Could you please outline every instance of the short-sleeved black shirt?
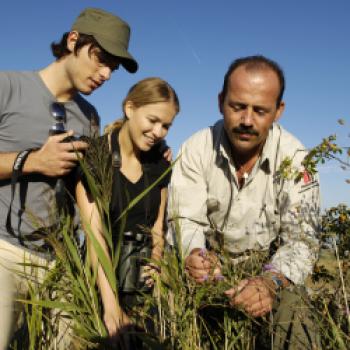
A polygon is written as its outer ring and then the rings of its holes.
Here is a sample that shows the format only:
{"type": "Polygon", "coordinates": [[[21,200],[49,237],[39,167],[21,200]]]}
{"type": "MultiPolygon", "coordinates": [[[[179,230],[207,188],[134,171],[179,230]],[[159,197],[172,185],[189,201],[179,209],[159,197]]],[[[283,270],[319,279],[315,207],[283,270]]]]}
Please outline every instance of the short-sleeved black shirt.
{"type": "MultiPolygon", "coordinates": [[[[119,167],[112,167],[112,157],[106,157],[106,165],[90,155],[97,153],[92,148],[100,147],[99,152],[108,152],[108,137],[105,135],[100,137],[97,143],[90,144],[86,158],[88,168],[92,171],[95,181],[104,181],[103,176],[96,170],[96,166],[101,167],[110,166],[113,172],[112,177],[112,184],[110,204],[110,218],[112,226],[114,242],[116,242],[116,237],[121,231],[121,227],[122,220],[118,219],[131,202],[148,188],[154,184],[170,167],[170,163],[164,159],[161,149],[156,144],[151,150],[141,153],[142,174],[138,181],[133,183],[126,178],[120,171],[119,167]]],[[[169,170],[166,175],[144,196],[129,210],[127,211],[125,224],[122,229],[123,232],[131,231],[137,232],[141,229],[151,229],[155,223],[159,210],[161,195],[161,189],[167,187],[170,180],[171,173],[169,170]]],[[[79,167],[77,173],[78,179],[82,180],[86,189],[90,192],[83,170],[79,167]]],[[[113,151],[119,151],[119,147],[113,147],[113,151]]],[[[117,135],[112,137],[117,139],[117,135]]]]}
{"type": "MultiPolygon", "coordinates": [[[[169,168],[170,164],[165,160],[157,147],[153,147],[150,151],[141,153],[141,160],[143,173],[139,179],[134,183],[124,176],[118,168],[114,168],[112,193],[110,207],[110,215],[114,234],[119,234],[121,221],[118,219],[128,204],[158,180],[163,173],[169,168]],[[117,178],[119,175],[119,181],[117,178]]],[[[143,228],[150,229],[155,224],[159,209],[161,197],[161,189],[168,186],[170,178],[170,172],[168,172],[165,177],[160,180],[152,189],[127,212],[127,217],[125,225],[123,228],[123,232],[131,231],[136,232],[143,228]]]]}

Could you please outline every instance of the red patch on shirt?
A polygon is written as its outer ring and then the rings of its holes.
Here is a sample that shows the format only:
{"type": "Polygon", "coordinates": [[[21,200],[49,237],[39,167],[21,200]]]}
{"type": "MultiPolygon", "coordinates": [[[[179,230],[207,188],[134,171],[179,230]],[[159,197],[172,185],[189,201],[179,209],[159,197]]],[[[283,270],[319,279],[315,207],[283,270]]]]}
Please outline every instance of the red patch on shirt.
{"type": "Polygon", "coordinates": [[[304,169],[303,176],[303,180],[305,185],[308,184],[313,181],[312,175],[310,174],[305,170],[304,169]]]}

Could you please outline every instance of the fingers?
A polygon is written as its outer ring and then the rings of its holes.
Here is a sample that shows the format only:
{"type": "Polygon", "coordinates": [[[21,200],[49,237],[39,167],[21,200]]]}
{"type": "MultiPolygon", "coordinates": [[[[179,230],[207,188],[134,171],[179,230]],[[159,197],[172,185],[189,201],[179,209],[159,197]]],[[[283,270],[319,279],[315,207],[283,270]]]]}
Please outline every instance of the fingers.
{"type": "Polygon", "coordinates": [[[260,277],[248,279],[241,281],[237,287],[230,289],[224,293],[230,298],[230,305],[234,307],[241,307],[249,314],[254,317],[262,316],[271,311],[274,299],[271,294],[267,286],[260,277]]]}
{"type": "Polygon", "coordinates": [[[224,292],[229,298],[233,298],[236,294],[237,295],[248,285],[249,281],[248,279],[243,279],[245,280],[240,281],[238,285],[237,286],[230,289],[224,292]]]}
{"type": "Polygon", "coordinates": [[[203,283],[207,281],[211,281],[215,280],[218,281],[224,278],[222,275],[219,260],[215,253],[202,249],[197,248],[192,250],[190,255],[186,258],[185,263],[186,270],[193,279],[198,283],[203,283]]]}
{"type": "Polygon", "coordinates": [[[70,137],[74,135],[74,131],[73,130],[69,130],[69,131],[59,134],[50,136],[49,139],[50,139],[56,142],[62,142],[65,138],[70,137]]]}
{"type": "Polygon", "coordinates": [[[145,281],[145,285],[150,288],[154,285],[156,277],[160,272],[160,271],[159,267],[154,264],[150,263],[143,267],[143,270],[141,274],[141,278],[145,281]]]}
{"type": "Polygon", "coordinates": [[[211,267],[211,262],[206,259],[205,258],[202,253],[202,250],[193,250],[190,255],[186,258],[185,262],[185,266],[187,271],[192,278],[198,283],[202,283],[208,280],[209,274],[211,267]]]}
{"type": "Polygon", "coordinates": [[[83,152],[88,148],[88,144],[83,141],[73,141],[67,142],[67,137],[71,137],[73,134],[73,130],[65,133],[49,137],[44,145],[37,152],[33,152],[31,159],[31,164],[34,171],[35,172],[41,173],[47,176],[59,176],[66,175],[77,163],[83,156],[83,152]]]}
{"type": "Polygon", "coordinates": [[[63,161],[74,162],[74,167],[76,164],[76,163],[78,160],[83,158],[83,153],[79,152],[69,151],[64,151],[66,152],[62,152],[61,156],[61,160],[63,161]]]}
{"type": "Polygon", "coordinates": [[[187,268],[194,269],[198,269],[209,271],[211,267],[211,262],[202,257],[196,255],[192,255],[187,258],[185,263],[187,268]]]}
{"type": "Polygon", "coordinates": [[[163,156],[165,159],[166,160],[169,162],[171,162],[171,161],[173,157],[172,150],[171,148],[168,148],[164,151],[163,156]]]}
{"type": "Polygon", "coordinates": [[[117,331],[117,327],[115,323],[113,322],[106,322],[105,320],[105,323],[109,336],[112,337],[116,335],[117,331]]]}
{"type": "Polygon", "coordinates": [[[270,299],[266,298],[265,298],[251,305],[245,307],[245,309],[248,313],[254,317],[258,317],[262,316],[266,314],[272,310],[272,304],[273,304],[270,299]]]}
{"type": "Polygon", "coordinates": [[[74,152],[83,151],[87,149],[88,148],[88,144],[86,142],[77,140],[78,141],[72,141],[64,142],[64,141],[60,143],[60,148],[65,151],[70,152],[74,152]]]}
{"type": "Polygon", "coordinates": [[[260,300],[261,298],[261,294],[263,294],[263,291],[258,287],[249,283],[249,279],[248,282],[243,288],[239,289],[241,290],[238,289],[236,293],[231,300],[230,304],[234,306],[239,305],[243,305],[244,307],[256,302],[260,300]]]}
{"type": "Polygon", "coordinates": [[[60,134],[51,136],[48,138],[47,143],[51,142],[52,143],[56,143],[60,145],[61,150],[66,151],[72,152],[77,151],[82,151],[87,149],[89,145],[85,142],[80,140],[75,140],[73,136],[74,136],[74,132],[75,131],[71,130],[70,131],[60,134]]]}
{"type": "Polygon", "coordinates": [[[76,166],[76,162],[72,161],[63,161],[58,163],[58,167],[57,174],[58,176],[62,176],[66,175],[76,166]]]}
{"type": "Polygon", "coordinates": [[[108,332],[109,336],[112,337],[116,335],[119,325],[119,323],[117,317],[113,317],[105,314],[104,317],[104,322],[108,332]]]}
{"type": "Polygon", "coordinates": [[[222,274],[221,267],[216,267],[213,272],[213,279],[217,281],[221,281],[224,280],[224,276],[222,274]]]}
{"type": "Polygon", "coordinates": [[[104,322],[108,331],[109,336],[112,337],[116,335],[118,333],[119,329],[130,324],[131,323],[129,318],[124,312],[120,310],[120,311],[105,312],[104,317],[104,322]]]}
{"type": "Polygon", "coordinates": [[[84,151],[88,148],[88,144],[86,142],[82,141],[73,141],[69,142],[64,142],[58,143],[57,147],[59,151],[64,152],[66,155],[70,154],[70,155],[75,157],[76,158],[80,157],[79,158],[83,156],[83,151],[84,151]]]}

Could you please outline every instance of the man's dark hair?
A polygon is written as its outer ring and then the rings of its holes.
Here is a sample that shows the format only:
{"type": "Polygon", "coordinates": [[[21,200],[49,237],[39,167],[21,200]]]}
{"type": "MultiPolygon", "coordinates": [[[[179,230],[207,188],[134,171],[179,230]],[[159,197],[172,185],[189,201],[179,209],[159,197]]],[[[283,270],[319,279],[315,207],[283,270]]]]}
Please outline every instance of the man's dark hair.
{"type": "Polygon", "coordinates": [[[253,55],[255,56],[250,56],[239,58],[232,62],[227,71],[225,75],[224,80],[223,87],[221,93],[222,99],[225,98],[227,92],[228,86],[228,81],[232,73],[239,67],[244,66],[249,70],[258,69],[264,69],[268,68],[275,72],[278,78],[280,86],[280,91],[276,103],[278,108],[282,100],[285,88],[285,79],[284,74],[282,69],[276,62],[265,57],[261,55],[253,55]]]}
{"type": "MultiPolygon", "coordinates": [[[[90,55],[94,50],[100,62],[109,66],[115,66],[116,61],[118,61],[117,57],[109,53],[101,47],[101,46],[92,35],[83,34],[79,33],[79,36],[76,43],[74,50],[74,54],[77,55],[80,49],[87,45],[90,45],[89,50],[90,55]]],[[[65,32],[59,42],[52,42],[51,47],[52,53],[57,60],[71,53],[67,47],[67,39],[70,32],[65,32]]]]}

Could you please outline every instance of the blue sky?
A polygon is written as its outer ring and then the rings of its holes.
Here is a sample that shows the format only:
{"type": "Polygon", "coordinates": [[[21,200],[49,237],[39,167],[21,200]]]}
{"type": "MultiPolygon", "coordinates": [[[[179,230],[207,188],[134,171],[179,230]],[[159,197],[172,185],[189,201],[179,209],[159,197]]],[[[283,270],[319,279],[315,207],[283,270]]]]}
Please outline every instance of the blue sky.
{"type": "MultiPolygon", "coordinates": [[[[221,117],[217,107],[217,95],[221,87],[224,75],[230,62],[237,57],[255,54],[262,54],[279,62],[285,72],[287,83],[285,96],[286,110],[280,122],[287,129],[294,134],[308,147],[318,144],[324,136],[337,133],[340,145],[349,146],[350,121],[349,108],[350,96],[350,0],[253,0],[249,1],[221,0],[212,1],[186,0],[169,1],[163,0],[107,0],[91,1],[66,0],[54,1],[33,0],[29,1],[6,1],[1,4],[2,19],[0,23],[1,40],[0,70],[25,70],[40,69],[52,61],[49,45],[60,38],[62,33],[69,30],[72,23],[82,9],[89,6],[103,8],[117,14],[128,22],[132,28],[130,51],[139,62],[140,68],[136,74],[129,74],[122,69],[114,73],[110,81],[88,98],[98,109],[104,125],[121,115],[121,102],[131,84],[145,77],[158,76],[170,82],[178,93],[181,104],[181,111],[169,133],[168,142],[176,152],[180,144],[194,132],[211,124],[221,117]],[[338,118],[345,119],[345,127],[337,124],[338,118]]],[[[328,163],[320,169],[323,208],[343,203],[350,205],[350,186],[344,180],[350,177],[350,172],[342,170],[337,163],[328,163]]]]}

